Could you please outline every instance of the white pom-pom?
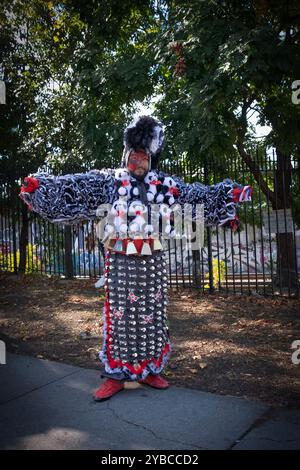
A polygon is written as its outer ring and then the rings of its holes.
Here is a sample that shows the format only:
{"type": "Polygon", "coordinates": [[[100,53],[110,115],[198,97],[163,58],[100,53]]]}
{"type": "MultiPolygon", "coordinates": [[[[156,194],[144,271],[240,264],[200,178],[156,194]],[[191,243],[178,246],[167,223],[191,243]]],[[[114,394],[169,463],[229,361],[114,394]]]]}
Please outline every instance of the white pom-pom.
{"type": "Polygon", "coordinates": [[[163,202],[164,198],[164,195],[162,194],[158,194],[157,198],[156,199],[157,202],[159,203],[163,202]]]}
{"type": "Polygon", "coordinates": [[[145,224],[144,231],[145,232],[153,232],[153,225],[149,224],[147,224],[146,226],[145,224]]]}
{"type": "Polygon", "coordinates": [[[171,231],[171,225],[167,225],[165,228],[165,233],[169,234],[171,231]]]}
{"type": "Polygon", "coordinates": [[[139,194],[139,192],[138,188],[135,187],[133,190],[133,194],[136,196],[140,195],[139,194]]]}
{"type": "Polygon", "coordinates": [[[125,187],[120,187],[118,190],[119,195],[123,196],[127,194],[127,191],[125,187]]]}
{"type": "Polygon", "coordinates": [[[140,229],[139,228],[138,224],[134,223],[133,223],[131,224],[130,225],[130,229],[132,232],[136,232],[140,229]]]}
{"type": "Polygon", "coordinates": [[[121,231],[119,232],[126,233],[128,229],[128,228],[127,224],[121,224],[119,230],[121,231]]]}
{"type": "Polygon", "coordinates": [[[154,196],[151,192],[147,192],[147,197],[148,201],[153,201],[154,197],[154,196]]]}

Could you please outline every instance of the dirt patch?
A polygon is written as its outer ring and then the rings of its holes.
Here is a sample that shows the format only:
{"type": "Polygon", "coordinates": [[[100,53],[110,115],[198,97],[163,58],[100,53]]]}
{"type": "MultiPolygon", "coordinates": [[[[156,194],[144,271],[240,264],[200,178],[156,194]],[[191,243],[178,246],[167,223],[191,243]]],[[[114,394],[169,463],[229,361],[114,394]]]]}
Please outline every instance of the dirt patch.
{"type": "MultiPolygon", "coordinates": [[[[300,338],[300,300],[284,298],[266,298],[259,296],[212,294],[203,295],[196,290],[188,289],[177,291],[169,289],[168,314],[171,338],[173,346],[173,354],[163,374],[171,384],[221,394],[244,397],[278,406],[300,407],[300,365],[293,364],[291,358],[293,351],[291,347],[293,341],[300,338]]],[[[5,340],[9,351],[91,368],[100,369],[98,354],[102,344],[102,309],[104,301],[104,290],[94,288],[94,280],[63,280],[57,277],[26,275],[0,274],[0,293],[1,297],[0,316],[0,337],[5,340]]]]}

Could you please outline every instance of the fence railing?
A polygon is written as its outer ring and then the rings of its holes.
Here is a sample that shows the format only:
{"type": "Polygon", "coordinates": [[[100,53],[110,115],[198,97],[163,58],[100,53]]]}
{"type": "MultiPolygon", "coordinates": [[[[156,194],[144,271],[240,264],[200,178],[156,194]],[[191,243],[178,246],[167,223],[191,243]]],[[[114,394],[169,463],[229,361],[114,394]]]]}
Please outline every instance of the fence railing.
{"type": "MultiPolygon", "coordinates": [[[[224,162],[208,161],[203,165],[192,165],[188,162],[162,163],[161,169],[171,174],[177,174],[188,182],[199,181],[205,184],[213,184],[227,177],[246,185],[250,183],[253,187],[252,201],[239,206],[240,230],[233,233],[230,228],[214,227],[206,227],[204,247],[197,251],[188,251],[183,240],[164,240],[169,268],[169,282],[172,287],[187,287],[194,286],[201,289],[203,293],[218,290],[237,293],[260,293],[266,295],[280,294],[299,297],[300,231],[297,227],[297,202],[300,198],[299,167],[296,161],[290,158],[290,165],[283,166],[274,151],[268,152],[256,150],[254,162],[257,172],[250,172],[248,167],[237,158],[224,162]],[[269,192],[262,190],[262,178],[269,188],[269,192]]],[[[65,276],[87,277],[98,278],[103,274],[104,256],[103,246],[96,237],[94,221],[71,226],[63,226],[49,223],[32,212],[27,212],[28,228],[24,236],[24,206],[18,197],[15,185],[3,183],[1,187],[0,208],[0,267],[2,271],[18,272],[20,263],[20,248],[22,236],[27,238],[26,265],[26,272],[65,276]]]]}

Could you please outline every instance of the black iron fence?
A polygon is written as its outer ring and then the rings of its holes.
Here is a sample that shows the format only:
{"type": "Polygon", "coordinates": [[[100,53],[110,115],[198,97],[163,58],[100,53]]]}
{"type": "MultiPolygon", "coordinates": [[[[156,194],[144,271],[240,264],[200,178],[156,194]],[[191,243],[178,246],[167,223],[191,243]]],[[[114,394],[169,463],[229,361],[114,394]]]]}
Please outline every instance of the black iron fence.
{"type": "MultiPolygon", "coordinates": [[[[227,177],[245,185],[251,184],[253,188],[252,201],[239,206],[240,229],[234,233],[230,228],[216,227],[206,227],[203,247],[196,251],[189,251],[182,240],[164,240],[169,266],[169,282],[171,287],[198,287],[203,293],[220,290],[225,292],[299,296],[300,234],[298,218],[300,202],[300,169],[297,161],[286,155],[276,155],[275,150],[267,151],[257,148],[251,161],[251,169],[237,156],[227,161],[217,161],[211,159],[204,164],[194,165],[184,161],[174,163],[164,162],[161,169],[171,174],[176,174],[184,178],[186,182],[199,181],[205,184],[213,184],[227,177]]],[[[18,197],[18,189],[15,184],[3,183],[1,187],[0,208],[0,267],[1,271],[19,272],[21,264],[26,272],[54,275],[99,278],[103,273],[104,255],[103,246],[97,239],[94,221],[71,226],[63,226],[49,223],[32,212],[28,212],[18,197]],[[25,257],[22,264],[22,247],[27,244],[25,257]]]]}

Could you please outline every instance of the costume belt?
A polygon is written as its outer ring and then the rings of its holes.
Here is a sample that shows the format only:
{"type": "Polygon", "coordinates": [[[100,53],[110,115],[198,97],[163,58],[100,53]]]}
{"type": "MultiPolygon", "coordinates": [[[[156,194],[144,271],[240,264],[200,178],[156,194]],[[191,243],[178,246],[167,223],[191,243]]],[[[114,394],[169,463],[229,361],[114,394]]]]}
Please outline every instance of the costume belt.
{"type": "Polygon", "coordinates": [[[163,246],[158,238],[145,238],[147,239],[139,238],[109,238],[104,244],[105,247],[111,251],[126,255],[152,255],[153,252],[163,250],[163,246]]]}

